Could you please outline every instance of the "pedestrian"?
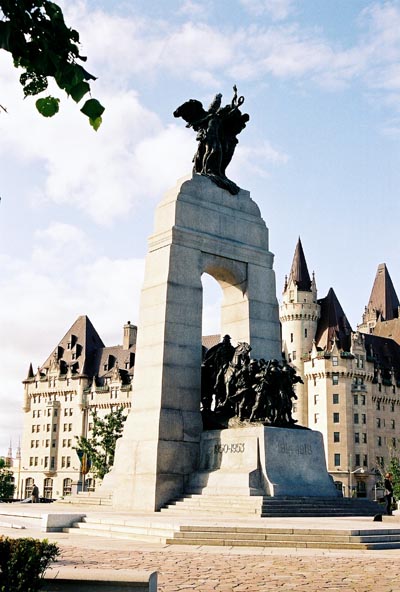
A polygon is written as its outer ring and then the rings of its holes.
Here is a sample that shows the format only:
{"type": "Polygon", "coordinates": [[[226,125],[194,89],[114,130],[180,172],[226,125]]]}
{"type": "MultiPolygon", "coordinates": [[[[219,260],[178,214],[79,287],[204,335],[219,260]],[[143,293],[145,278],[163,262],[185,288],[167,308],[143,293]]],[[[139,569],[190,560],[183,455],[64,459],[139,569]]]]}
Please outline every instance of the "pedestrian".
{"type": "Polygon", "coordinates": [[[39,490],[36,484],[33,481],[33,487],[32,491],[31,496],[32,503],[38,503],[39,501],[39,490]]]}
{"type": "Polygon", "coordinates": [[[385,489],[386,507],[386,512],[388,515],[392,515],[393,490],[392,475],[392,473],[388,472],[385,476],[384,485],[385,489]]]}

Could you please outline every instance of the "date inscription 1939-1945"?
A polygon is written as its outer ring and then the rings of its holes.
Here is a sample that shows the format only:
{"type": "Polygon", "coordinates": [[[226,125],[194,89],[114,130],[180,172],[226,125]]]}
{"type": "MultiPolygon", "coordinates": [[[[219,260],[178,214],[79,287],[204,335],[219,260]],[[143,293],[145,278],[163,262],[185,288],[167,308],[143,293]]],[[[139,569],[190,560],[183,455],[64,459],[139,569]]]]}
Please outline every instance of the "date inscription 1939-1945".
{"type": "Polygon", "coordinates": [[[243,453],[245,450],[245,443],[232,443],[228,444],[215,444],[214,447],[214,452],[217,453],[243,453]]]}

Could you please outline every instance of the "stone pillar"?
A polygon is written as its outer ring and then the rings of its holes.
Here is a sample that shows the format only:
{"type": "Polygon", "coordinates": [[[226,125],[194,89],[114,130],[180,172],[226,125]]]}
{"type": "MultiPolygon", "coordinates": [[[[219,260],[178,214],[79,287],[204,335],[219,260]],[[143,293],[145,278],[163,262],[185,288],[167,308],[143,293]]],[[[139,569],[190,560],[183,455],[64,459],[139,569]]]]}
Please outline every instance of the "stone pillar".
{"type": "Polygon", "coordinates": [[[268,231],[257,207],[245,190],[234,196],[214,184],[204,176],[196,175],[190,181],[183,181],[162,200],[156,210],[154,234],[150,238],[141,299],[137,342],[132,409],[126,422],[122,438],[118,441],[113,470],[104,480],[103,489],[113,489],[113,506],[141,510],[157,510],[172,498],[182,494],[189,477],[198,466],[202,423],[200,411],[201,332],[202,326],[202,272],[210,273],[223,288],[222,331],[231,335],[233,342],[246,341],[251,343],[255,357],[280,357],[280,332],[274,274],[272,267],[273,256],[268,250],[268,231]]]}

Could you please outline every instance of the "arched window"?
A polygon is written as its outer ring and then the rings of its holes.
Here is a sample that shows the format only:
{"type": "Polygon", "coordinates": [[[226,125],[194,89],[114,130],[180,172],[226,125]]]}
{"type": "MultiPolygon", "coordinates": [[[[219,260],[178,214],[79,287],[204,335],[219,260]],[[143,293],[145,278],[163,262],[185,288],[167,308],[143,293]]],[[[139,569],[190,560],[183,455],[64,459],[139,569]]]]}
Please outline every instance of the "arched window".
{"type": "Polygon", "coordinates": [[[63,480],[63,496],[71,495],[72,481],[72,479],[68,478],[67,478],[63,480]]]}
{"type": "Polygon", "coordinates": [[[86,491],[90,492],[94,492],[95,490],[95,479],[91,478],[88,478],[86,481],[86,488],[85,486],[86,491]]]}
{"type": "Polygon", "coordinates": [[[52,499],[53,495],[53,479],[51,478],[46,478],[44,481],[44,497],[48,499],[52,499]]]}
{"type": "Polygon", "coordinates": [[[33,488],[34,482],[33,478],[27,478],[25,484],[25,498],[31,497],[33,488]]]}

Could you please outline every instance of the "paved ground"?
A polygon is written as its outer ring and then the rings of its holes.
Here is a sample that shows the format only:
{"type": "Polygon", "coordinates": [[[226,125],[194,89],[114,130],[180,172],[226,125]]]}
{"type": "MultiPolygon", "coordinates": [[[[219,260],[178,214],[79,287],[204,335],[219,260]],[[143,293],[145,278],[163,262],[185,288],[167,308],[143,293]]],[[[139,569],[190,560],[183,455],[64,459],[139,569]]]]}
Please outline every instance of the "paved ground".
{"type": "Polygon", "coordinates": [[[380,551],[344,551],[243,548],[194,547],[182,547],[174,545],[159,545],[58,533],[44,534],[35,526],[28,526],[24,531],[5,526],[5,522],[0,522],[0,535],[45,537],[58,543],[61,549],[60,564],[71,567],[92,568],[155,570],[159,572],[159,592],[199,591],[203,592],[324,592],[400,592],[400,550],[380,551]]]}

